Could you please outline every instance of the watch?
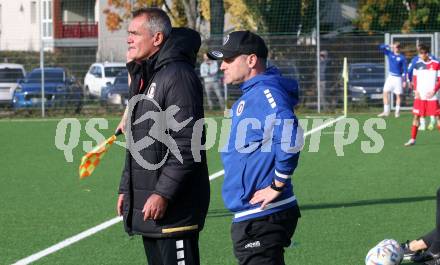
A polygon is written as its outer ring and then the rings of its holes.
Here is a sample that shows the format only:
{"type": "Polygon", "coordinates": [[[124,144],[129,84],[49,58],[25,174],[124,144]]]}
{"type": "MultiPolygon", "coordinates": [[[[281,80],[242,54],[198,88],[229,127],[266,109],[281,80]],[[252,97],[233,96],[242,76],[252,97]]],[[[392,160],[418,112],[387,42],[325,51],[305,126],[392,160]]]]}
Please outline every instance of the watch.
{"type": "Polygon", "coordinates": [[[270,186],[270,188],[278,192],[282,192],[284,190],[284,186],[286,185],[284,185],[280,187],[276,186],[275,181],[276,180],[273,180],[270,186]]]}

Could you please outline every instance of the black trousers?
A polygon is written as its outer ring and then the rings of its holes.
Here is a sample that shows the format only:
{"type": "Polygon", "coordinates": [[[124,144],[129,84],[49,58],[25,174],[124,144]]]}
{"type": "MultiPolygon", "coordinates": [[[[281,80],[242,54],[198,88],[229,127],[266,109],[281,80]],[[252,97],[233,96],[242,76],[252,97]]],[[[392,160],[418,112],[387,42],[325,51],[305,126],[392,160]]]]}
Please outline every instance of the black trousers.
{"type": "Polygon", "coordinates": [[[173,238],[155,239],[151,238],[143,237],[143,243],[147,259],[147,265],[200,265],[200,261],[198,244],[198,240],[199,236],[197,232],[183,237],[173,238]]]}
{"type": "Polygon", "coordinates": [[[284,248],[290,246],[292,237],[295,231],[300,214],[298,205],[285,210],[259,218],[231,224],[231,234],[233,243],[234,253],[240,265],[284,265],[284,248]]]}
{"type": "Polygon", "coordinates": [[[431,251],[431,252],[435,253],[439,253],[440,251],[440,187],[437,191],[436,200],[436,228],[427,234],[422,237],[422,239],[426,244],[431,251]]]}

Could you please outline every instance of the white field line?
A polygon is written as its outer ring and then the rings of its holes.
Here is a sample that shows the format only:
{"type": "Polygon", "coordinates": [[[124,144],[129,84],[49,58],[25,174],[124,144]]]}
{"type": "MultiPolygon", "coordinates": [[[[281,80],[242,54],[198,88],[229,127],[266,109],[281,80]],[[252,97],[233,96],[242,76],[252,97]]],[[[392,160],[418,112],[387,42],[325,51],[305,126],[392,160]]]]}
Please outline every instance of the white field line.
{"type": "MultiPolygon", "coordinates": [[[[0,123],[2,122],[6,123],[7,122],[16,122],[23,123],[30,122],[28,123],[37,122],[58,122],[65,118],[57,118],[53,117],[55,118],[0,118],[0,123]]],[[[85,117],[64,117],[67,118],[71,118],[76,119],[80,121],[87,121],[91,119],[89,116],[89,118],[85,117]]],[[[119,121],[122,118],[118,117],[109,117],[105,118],[106,117],[102,118],[110,121],[117,120],[119,121]]],[[[206,117],[204,118],[215,119],[222,119],[225,117],[220,117],[216,116],[214,117],[206,117]]]]}
{"type": "Polygon", "coordinates": [[[209,180],[211,181],[219,177],[224,175],[224,170],[221,170],[215,173],[210,176],[209,175],[209,180]]]}
{"type": "Polygon", "coordinates": [[[122,221],[122,217],[116,217],[103,223],[82,232],[72,237],[66,239],[52,246],[34,254],[30,256],[20,260],[12,265],[23,265],[28,264],[37,260],[43,257],[53,253],[59,250],[77,242],[87,237],[107,228],[113,225],[122,221]]]}
{"type": "MultiPolygon", "coordinates": [[[[110,227],[122,221],[122,217],[115,217],[103,223],[82,232],[76,235],[66,239],[54,245],[20,260],[11,265],[26,265],[38,260],[44,257],[64,248],[81,240],[101,231],[110,227]]],[[[310,135],[331,125],[344,118],[346,116],[341,116],[337,118],[329,121],[309,131],[304,133],[304,137],[310,135]]],[[[224,170],[221,170],[209,176],[209,180],[211,181],[221,176],[224,174],[224,170]]]]}
{"type": "Polygon", "coordinates": [[[323,129],[345,118],[345,116],[340,116],[335,119],[333,119],[319,126],[314,128],[309,131],[304,133],[304,135],[305,137],[323,129]]]}

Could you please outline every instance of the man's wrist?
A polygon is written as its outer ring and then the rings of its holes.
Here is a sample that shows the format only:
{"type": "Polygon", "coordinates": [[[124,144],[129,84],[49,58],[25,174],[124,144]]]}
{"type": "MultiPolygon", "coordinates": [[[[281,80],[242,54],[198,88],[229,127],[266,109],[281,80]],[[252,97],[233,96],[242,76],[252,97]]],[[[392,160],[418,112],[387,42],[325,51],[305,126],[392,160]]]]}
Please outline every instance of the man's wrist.
{"type": "Polygon", "coordinates": [[[270,188],[278,192],[282,192],[284,190],[285,184],[276,180],[273,180],[270,186],[270,188]]]}

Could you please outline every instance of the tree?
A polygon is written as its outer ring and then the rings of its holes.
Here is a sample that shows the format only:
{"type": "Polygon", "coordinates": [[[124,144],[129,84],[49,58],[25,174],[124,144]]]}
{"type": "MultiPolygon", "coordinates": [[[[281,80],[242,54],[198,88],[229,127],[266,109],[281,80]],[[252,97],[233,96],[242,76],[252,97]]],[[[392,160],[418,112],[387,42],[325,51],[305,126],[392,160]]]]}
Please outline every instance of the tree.
{"type": "Polygon", "coordinates": [[[257,23],[258,31],[261,32],[273,34],[282,33],[295,33],[297,32],[301,17],[301,0],[295,0],[244,0],[245,3],[257,23]]]}
{"type": "Polygon", "coordinates": [[[224,4],[223,0],[212,0],[208,1],[202,1],[202,6],[207,6],[207,7],[209,11],[209,16],[203,16],[206,17],[210,22],[210,32],[211,36],[213,35],[217,35],[222,36],[224,31],[224,19],[225,11],[224,4]],[[205,3],[209,3],[209,5],[203,4],[205,3]]]}
{"type": "Polygon", "coordinates": [[[106,22],[107,28],[111,31],[119,30],[122,26],[122,22],[130,18],[132,10],[142,7],[163,7],[170,16],[174,26],[186,26],[193,29],[197,29],[198,25],[197,22],[199,18],[198,5],[198,0],[174,0],[171,7],[168,5],[166,0],[135,0],[131,1],[125,0],[108,0],[108,7],[103,11],[106,16],[106,22]],[[133,2],[133,5],[130,3],[133,2]]]}
{"type": "Polygon", "coordinates": [[[360,29],[371,33],[375,31],[383,32],[386,31],[400,31],[405,20],[408,16],[408,11],[405,5],[404,1],[384,0],[360,0],[359,3],[359,19],[355,22],[360,29]]]}
{"type": "Polygon", "coordinates": [[[359,3],[359,18],[355,22],[359,29],[368,32],[403,32],[405,33],[417,31],[436,31],[440,30],[440,0],[409,0],[405,1],[385,0],[361,0],[359,3]]]}
{"type": "Polygon", "coordinates": [[[407,6],[409,7],[409,15],[402,28],[402,31],[406,32],[417,31],[440,31],[440,0],[413,0],[408,2],[407,6]]]}

